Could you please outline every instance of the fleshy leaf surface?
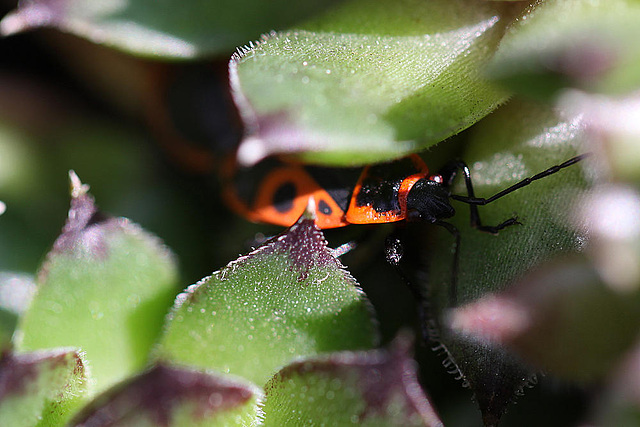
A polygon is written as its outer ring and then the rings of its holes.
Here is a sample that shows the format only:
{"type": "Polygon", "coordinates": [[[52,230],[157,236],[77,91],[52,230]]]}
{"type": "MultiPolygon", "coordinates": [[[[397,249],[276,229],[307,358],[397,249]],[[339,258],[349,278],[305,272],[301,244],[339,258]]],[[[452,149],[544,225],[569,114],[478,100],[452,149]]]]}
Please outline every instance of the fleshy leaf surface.
{"type": "Polygon", "coordinates": [[[517,285],[501,294],[487,296],[469,305],[456,309],[450,318],[455,330],[464,334],[495,341],[514,349],[524,359],[559,377],[581,381],[593,380],[604,376],[633,345],[638,334],[638,324],[640,320],[639,293],[617,292],[605,285],[594,270],[583,260],[565,260],[535,271],[523,278],[517,285]]]}
{"type": "Polygon", "coordinates": [[[170,427],[175,426],[242,426],[255,425],[258,412],[258,404],[263,392],[256,386],[226,377],[222,377],[204,372],[162,365],[158,365],[137,376],[118,384],[100,395],[79,413],[74,418],[69,425],[77,427],[156,426],[170,427]]]}
{"type": "Polygon", "coordinates": [[[615,369],[605,390],[599,403],[597,413],[592,415],[594,419],[593,424],[608,427],[627,426],[632,426],[640,424],[640,349],[636,343],[635,349],[627,354],[624,361],[615,369]]]}
{"type": "Polygon", "coordinates": [[[427,147],[468,127],[490,112],[506,98],[504,93],[479,76],[499,41],[505,20],[500,13],[504,7],[489,3],[456,0],[418,1],[354,0],[290,31],[272,34],[257,44],[240,50],[230,63],[231,86],[247,130],[238,152],[239,163],[252,164],[271,154],[298,154],[304,161],[338,165],[356,165],[395,158],[427,147]]]}
{"type": "Polygon", "coordinates": [[[65,346],[80,348],[85,354],[91,370],[91,392],[102,390],[143,367],[147,360],[149,351],[160,333],[164,317],[175,295],[177,276],[175,259],[168,249],[156,238],[126,219],[109,217],[99,211],[86,187],[73,175],[72,201],[68,219],[62,233],[56,241],[39,273],[37,280],[38,288],[31,305],[19,323],[19,334],[16,347],[24,351],[65,346]]]}
{"type": "Polygon", "coordinates": [[[554,96],[562,89],[571,87],[594,91],[621,94],[640,87],[640,47],[637,41],[640,37],[640,3],[635,0],[548,0],[541,2],[536,2],[508,29],[488,70],[489,75],[514,90],[538,98],[548,98],[554,96]]]}
{"type": "Polygon", "coordinates": [[[211,276],[190,287],[178,297],[169,319],[157,355],[161,360],[215,370],[243,377],[261,386],[279,369],[295,357],[342,350],[372,348],[378,339],[372,320],[371,307],[356,282],[329,250],[322,233],[315,225],[313,219],[303,218],[281,235],[251,253],[236,260],[211,276]]]}
{"type": "Polygon", "coordinates": [[[39,27],[53,27],[85,38],[93,42],[108,45],[138,55],[145,56],[184,59],[224,54],[228,55],[236,47],[267,31],[288,26],[321,10],[333,1],[304,0],[292,3],[280,0],[267,2],[251,0],[232,1],[170,0],[37,0],[21,2],[17,10],[6,16],[0,23],[0,32],[5,35],[39,27]]]}
{"type": "MultiPolygon", "coordinates": [[[[511,226],[494,235],[471,228],[469,224],[469,207],[462,203],[452,203],[458,212],[451,221],[461,234],[458,269],[453,271],[455,241],[451,234],[440,227],[425,227],[430,236],[422,236],[422,256],[429,272],[429,282],[422,282],[429,295],[429,305],[434,323],[431,330],[446,352],[451,370],[460,374],[473,392],[482,412],[486,425],[496,425],[508,405],[531,379],[534,371],[519,358],[485,340],[470,339],[451,332],[442,322],[451,309],[475,300],[485,294],[502,290],[531,268],[560,254],[580,250],[586,237],[574,230],[571,220],[571,202],[581,195],[587,185],[579,163],[479,208],[482,225],[496,225],[515,216],[521,224],[511,226]],[[453,287],[453,277],[457,277],[457,286],[453,287]]],[[[579,118],[563,118],[547,107],[514,100],[477,126],[465,158],[469,164],[476,197],[488,197],[527,177],[561,163],[579,153],[583,127],[579,118]]],[[[465,194],[464,184],[460,180],[452,190],[454,194],[465,194]]]]}
{"type": "Polygon", "coordinates": [[[21,273],[0,272],[0,352],[8,348],[18,321],[19,316],[26,310],[35,292],[35,285],[33,276],[21,273]]]}
{"type": "Polygon", "coordinates": [[[609,97],[576,91],[572,91],[561,97],[559,103],[562,108],[575,114],[582,114],[586,125],[586,132],[596,147],[602,147],[600,155],[607,166],[613,182],[628,183],[636,183],[640,182],[640,137],[640,129],[637,125],[640,121],[640,91],[633,92],[627,96],[619,97],[609,97]]]}
{"type": "Polygon", "coordinates": [[[397,339],[391,351],[375,350],[364,352],[344,352],[304,359],[288,365],[280,371],[267,383],[264,410],[264,426],[315,425],[344,425],[385,426],[392,425],[415,426],[443,426],[418,382],[415,363],[408,355],[408,341],[405,337],[397,339]]]}
{"type": "Polygon", "coordinates": [[[22,354],[4,353],[0,360],[0,426],[29,427],[36,425],[40,420],[64,420],[68,409],[75,404],[79,403],[79,399],[86,390],[85,366],[77,351],[60,349],[22,354]]]}

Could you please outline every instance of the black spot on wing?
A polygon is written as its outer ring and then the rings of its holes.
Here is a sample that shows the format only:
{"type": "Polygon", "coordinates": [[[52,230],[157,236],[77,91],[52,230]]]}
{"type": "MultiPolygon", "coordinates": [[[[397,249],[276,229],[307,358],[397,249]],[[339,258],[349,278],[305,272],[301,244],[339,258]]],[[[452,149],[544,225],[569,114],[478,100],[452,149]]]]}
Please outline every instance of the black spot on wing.
{"type": "Polygon", "coordinates": [[[268,174],[277,168],[281,167],[283,163],[277,159],[269,158],[253,166],[246,168],[238,168],[231,178],[231,182],[225,182],[224,185],[231,185],[237,197],[247,206],[251,206],[257,195],[260,185],[268,174]]]}
{"type": "Polygon", "coordinates": [[[323,214],[328,216],[332,214],[332,210],[328,203],[325,200],[321,199],[318,203],[318,211],[323,214]]]}
{"type": "Polygon", "coordinates": [[[284,213],[288,212],[292,209],[294,200],[297,194],[295,183],[288,181],[279,186],[277,190],[274,193],[272,201],[274,208],[279,212],[284,213]]]}
{"type": "Polygon", "coordinates": [[[361,173],[362,168],[329,168],[323,167],[309,166],[305,168],[322,189],[326,191],[341,209],[345,212],[347,211],[352,191],[361,173]]]}

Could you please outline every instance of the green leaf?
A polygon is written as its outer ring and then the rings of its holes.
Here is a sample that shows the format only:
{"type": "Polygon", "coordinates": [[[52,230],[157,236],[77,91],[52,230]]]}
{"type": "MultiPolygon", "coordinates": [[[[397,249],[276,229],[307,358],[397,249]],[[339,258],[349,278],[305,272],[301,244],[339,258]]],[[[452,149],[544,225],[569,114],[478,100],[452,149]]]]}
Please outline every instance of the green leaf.
{"type": "Polygon", "coordinates": [[[523,14],[505,35],[487,74],[514,90],[533,97],[545,99],[555,96],[562,88],[573,87],[594,91],[621,94],[640,87],[640,47],[637,41],[640,37],[640,3],[635,0],[549,0],[542,2],[537,2],[523,14]]]}
{"type": "Polygon", "coordinates": [[[522,279],[517,285],[503,293],[486,296],[471,304],[456,309],[451,317],[455,329],[462,334],[482,339],[487,339],[506,345],[531,364],[560,377],[575,381],[591,381],[603,378],[634,344],[638,334],[640,318],[640,292],[618,292],[604,284],[595,270],[583,259],[565,259],[537,269],[522,279]]]}
{"type": "Polygon", "coordinates": [[[243,49],[230,62],[231,87],[248,131],[239,149],[238,158],[241,163],[252,164],[271,154],[298,154],[304,161],[337,165],[354,165],[396,158],[427,147],[466,128],[490,112],[505,99],[505,94],[479,76],[499,41],[504,26],[499,7],[490,3],[455,0],[420,1],[416,0],[354,0],[324,16],[288,31],[270,35],[257,44],[243,49]]]}
{"type": "Polygon", "coordinates": [[[640,421],[640,369],[640,349],[637,344],[634,349],[626,355],[625,360],[614,370],[608,383],[597,406],[597,412],[593,415],[596,419],[592,424],[606,427],[629,426],[639,425],[640,421]]]}
{"type": "Polygon", "coordinates": [[[611,181],[625,183],[640,183],[640,129],[637,125],[640,121],[640,92],[633,92],[627,96],[614,98],[574,91],[561,97],[559,104],[562,108],[574,114],[583,114],[587,133],[593,142],[593,146],[601,150],[599,154],[608,169],[607,173],[611,174],[611,181]]]}
{"type": "Polygon", "coordinates": [[[80,183],[76,176],[72,175],[73,191],[68,221],[41,269],[37,278],[38,288],[32,303],[19,324],[19,338],[16,346],[21,350],[31,350],[65,346],[79,347],[86,355],[92,373],[92,392],[102,390],[143,367],[147,360],[148,354],[160,331],[164,315],[174,297],[177,275],[175,260],[167,248],[156,238],[125,219],[110,218],[98,210],[92,197],[87,193],[88,187],[80,183]]]}
{"type": "MultiPolygon", "coordinates": [[[[6,211],[0,218],[0,271],[19,271],[33,273],[39,268],[43,254],[59,234],[68,208],[68,200],[62,196],[69,186],[62,177],[72,168],[91,185],[100,203],[110,211],[131,218],[164,238],[176,253],[186,253],[194,247],[194,242],[202,242],[199,217],[204,214],[199,210],[185,209],[190,196],[161,166],[160,156],[156,156],[158,147],[153,145],[140,129],[114,116],[99,117],[86,106],[69,101],[69,93],[49,86],[36,84],[30,79],[16,79],[6,75],[0,86],[10,88],[13,94],[0,97],[3,101],[0,110],[8,112],[0,118],[0,200],[6,204],[6,211]],[[21,110],[10,108],[12,99],[21,99],[21,110]]],[[[207,251],[201,251],[199,256],[185,256],[181,266],[183,271],[192,278],[202,273],[201,263],[208,258],[207,251]]],[[[229,248],[231,254],[237,254],[237,250],[229,248]]],[[[122,89],[128,94],[138,92],[122,89]]],[[[227,260],[228,255],[217,258],[227,260]]],[[[85,63],[95,64],[85,59],[85,63]]],[[[140,66],[149,64],[138,62],[140,66]]]]}
{"type": "Polygon", "coordinates": [[[258,403],[262,395],[261,390],[254,385],[200,371],[190,370],[161,365],[156,365],[146,372],[125,381],[104,392],[74,417],[69,426],[163,426],[167,427],[190,426],[241,426],[256,425],[258,413],[258,403]],[[108,413],[108,422],[104,417],[108,413]]]}
{"type": "Polygon", "coordinates": [[[211,276],[192,286],[177,298],[157,354],[160,359],[235,374],[262,386],[280,367],[296,357],[341,350],[371,348],[378,338],[371,318],[371,307],[354,279],[331,253],[321,231],[316,228],[313,220],[303,218],[284,233],[253,252],[236,260],[211,276]]]}
{"type": "Polygon", "coordinates": [[[443,426],[419,384],[414,361],[408,355],[408,339],[396,339],[391,351],[346,352],[296,361],[279,371],[266,385],[264,426],[323,425],[406,426],[443,426]]]}
{"type": "Polygon", "coordinates": [[[44,418],[40,425],[61,425],[61,421],[67,417],[64,410],[76,405],[86,390],[85,367],[84,363],[77,351],[61,349],[23,354],[14,354],[5,351],[0,359],[0,425],[16,427],[31,427],[44,418]],[[60,420],[57,424],[49,424],[46,420],[60,420]]]}
{"type": "MultiPolygon", "coordinates": [[[[515,216],[521,224],[508,227],[496,235],[481,232],[469,226],[469,206],[454,202],[457,213],[451,221],[461,233],[458,270],[453,273],[454,239],[450,233],[440,227],[427,227],[431,238],[423,236],[422,251],[428,253],[429,282],[422,285],[429,288],[429,306],[437,328],[437,338],[446,350],[452,371],[460,373],[473,392],[482,412],[486,425],[495,425],[507,406],[529,381],[533,371],[518,358],[488,342],[470,338],[451,332],[442,321],[449,309],[468,303],[488,293],[501,291],[527,271],[539,264],[562,254],[580,249],[586,237],[572,229],[572,202],[582,195],[587,184],[582,174],[583,161],[479,208],[482,224],[493,226],[515,216]],[[453,274],[457,277],[457,288],[452,288],[453,274]]],[[[521,102],[512,102],[479,124],[473,134],[464,158],[469,164],[476,197],[489,197],[519,181],[567,160],[579,153],[582,139],[582,122],[577,118],[562,119],[547,107],[521,102]]],[[[453,188],[453,194],[465,194],[464,184],[460,180],[453,188]]]]}
{"type": "Polygon", "coordinates": [[[86,38],[91,41],[143,56],[183,59],[224,54],[229,54],[235,47],[258,37],[261,33],[291,25],[300,19],[310,16],[332,2],[313,0],[298,1],[293,3],[281,0],[268,2],[251,0],[231,1],[169,0],[37,0],[21,3],[18,9],[4,18],[0,24],[0,32],[5,35],[43,26],[56,28],[86,38]]]}
{"type": "Polygon", "coordinates": [[[26,310],[35,292],[35,286],[33,277],[29,275],[16,273],[0,272],[0,352],[10,347],[10,343],[20,315],[26,310]]]}

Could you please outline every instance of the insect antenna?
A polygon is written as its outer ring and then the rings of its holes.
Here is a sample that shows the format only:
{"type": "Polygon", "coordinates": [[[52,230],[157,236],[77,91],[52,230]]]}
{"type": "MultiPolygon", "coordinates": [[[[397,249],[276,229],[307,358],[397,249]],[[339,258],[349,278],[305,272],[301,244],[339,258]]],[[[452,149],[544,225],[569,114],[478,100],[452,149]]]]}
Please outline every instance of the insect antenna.
{"type": "MultiPolygon", "coordinates": [[[[576,156],[558,165],[553,166],[535,175],[526,178],[488,198],[476,198],[472,191],[467,194],[469,196],[451,195],[451,198],[472,205],[485,205],[532,183],[533,182],[556,173],[563,169],[575,164],[591,155],[590,153],[580,155],[576,156]]],[[[468,175],[468,168],[465,164],[465,181],[467,185],[467,189],[469,189],[471,185],[470,180],[472,179],[468,175]]]]}
{"type": "Polygon", "coordinates": [[[580,155],[576,156],[558,165],[553,166],[535,175],[526,178],[488,198],[480,198],[475,196],[469,167],[463,161],[457,160],[448,164],[443,170],[441,174],[443,177],[445,185],[450,186],[460,170],[462,172],[467,192],[466,196],[453,194],[449,196],[454,200],[466,203],[470,206],[470,226],[481,231],[493,234],[497,234],[500,230],[513,225],[519,224],[517,217],[513,217],[495,226],[487,226],[482,224],[478,210],[478,206],[482,206],[490,203],[536,181],[556,173],[563,169],[575,164],[589,156],[590,153],[580,155]]]}

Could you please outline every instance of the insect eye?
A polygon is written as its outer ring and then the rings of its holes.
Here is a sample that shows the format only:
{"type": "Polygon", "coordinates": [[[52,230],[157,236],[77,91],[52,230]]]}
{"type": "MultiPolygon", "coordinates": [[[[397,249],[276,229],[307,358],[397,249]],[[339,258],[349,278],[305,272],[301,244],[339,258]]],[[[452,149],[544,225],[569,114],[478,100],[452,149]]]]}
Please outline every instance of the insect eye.
{"type": "Polygon", "coordinates": [[[431,175],[433,176],[429,177],[430,180],[440,184],[442,184],[444,181],[443,177],[440,175],[431,175]]]}

